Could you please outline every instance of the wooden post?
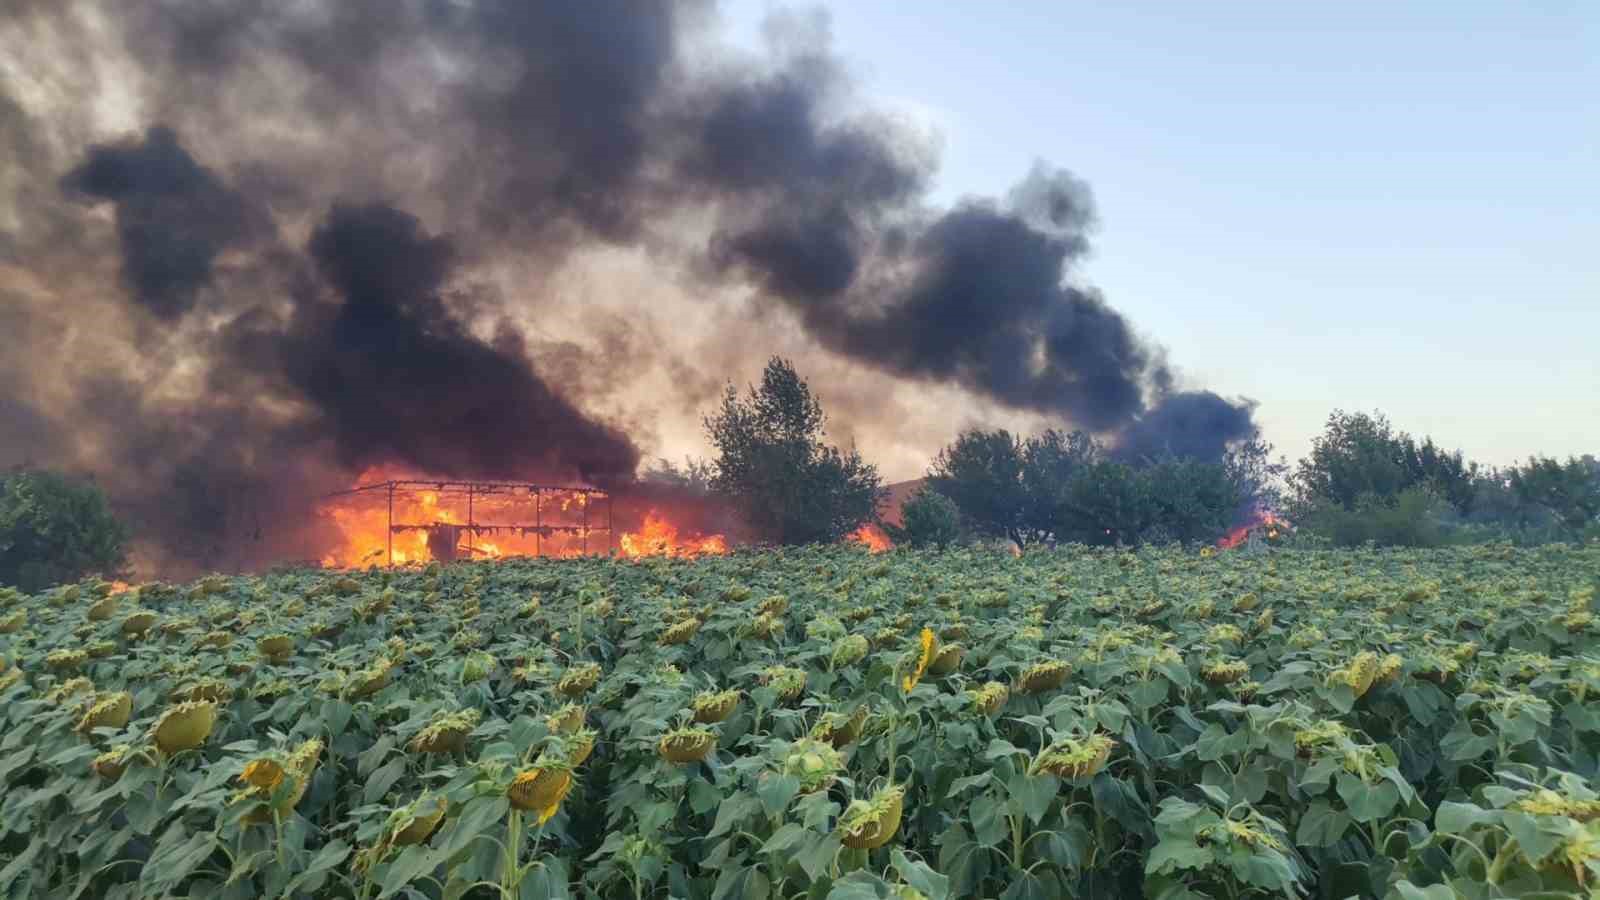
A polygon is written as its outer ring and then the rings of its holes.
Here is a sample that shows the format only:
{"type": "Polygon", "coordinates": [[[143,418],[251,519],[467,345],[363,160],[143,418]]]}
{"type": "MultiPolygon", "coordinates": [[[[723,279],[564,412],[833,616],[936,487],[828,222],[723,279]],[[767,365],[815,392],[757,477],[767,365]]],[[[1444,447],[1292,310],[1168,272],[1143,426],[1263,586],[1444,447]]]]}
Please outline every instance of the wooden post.
{"type": "Polygon", "coordinates": [[[392,569],[393,563],[392,537],[393,533],[393,503],[395,487],[393,481],[388,483],[387,496],[387,526],[386,530],[387,548],[387,566],[392,569]]]}

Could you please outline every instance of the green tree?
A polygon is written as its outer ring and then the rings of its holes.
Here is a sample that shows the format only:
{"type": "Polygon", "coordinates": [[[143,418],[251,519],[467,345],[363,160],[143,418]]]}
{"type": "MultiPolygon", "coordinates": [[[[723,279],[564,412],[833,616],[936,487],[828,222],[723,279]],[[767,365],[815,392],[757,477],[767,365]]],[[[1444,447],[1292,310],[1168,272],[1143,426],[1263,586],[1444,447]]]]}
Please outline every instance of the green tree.
{"type": "Polygon", "coordinates": [[[952,500],[957,506],[966,525],[981,536],[1009,538],[1024,547],[1034,535],[1028,526],[1029,496],[1023,481],[1024,458],[1022,441],[1003,428],[990,431],[973,428],[960,433],[955,442],[941,450],[928,473],[928,486],[952,500]]]}
{"type": "Polygon", "coordinates": [[[1153,523],[1156,515],[1156,506],[1150,492],[1150,485],[1132,465],[1116,461],[1099,461],[1086,466],[1075,473],[1067,486],[1065,500],[1056,533],[1057,540],[1096,545],[1127,545],[1139,542],[1153,523]]]}
{"type": "Polygon", "coordinates": [[[902,525],[885,524],[885,529],[895,544],[916,547],[946,547],[959,541],[962,533],[959,509],[953,500],[940,493],[925,486],[905,502],[901,509],[902,525]]]}
{"type": "Polygon", "coordinates": [[[112,513],[103,492],[92,483],[45,471],[21,471],[0,478],[0,583],[13,585],[32,593],[53,584],[75,581],[91,573],[114,575],[124,563],[127,531],[112,513]]]}
{"type": "Polygon", "coordinates": [[[1233,521],[1242,499],[1239,487],[1227,466],[1169,457],[1158,461],[1137,473],[1144,484],[1143,493],[1149,508],[1149,521],[1146,532],[1138,536],[1142,542],[1210,542],[1224,534],[1233,521]]]}
{"type": "Polygon", "coordinates": [[[1039,540],[1047,536],[1057,536],[1061,528],[1070,485],[1075,475],[1100,458],[1100,448],[1090,435],[1081,431],[1065,433],[1055,429],[1048,429],[1039,435],[1028,439],[1022,445],[1022,467],[1020,476],[1024,497],[1022,523],[1029,535],[1039,540]]]}
{"type": "Polygon", "coordinates": [[[818,400],[788,361],[775,357],[766,365],[760,386],[751,386],[744,398],[730,384],[717,413],[704,419],[707,435],[718,454],[713,462],[712,489],[734,504],[752,527],[766,538],[784,544],[837,541],[876,516],[877,505],[884,492],[876,468],[865,462],[853,448],[847,453],[824,443],[826,420],[818,400]]]}

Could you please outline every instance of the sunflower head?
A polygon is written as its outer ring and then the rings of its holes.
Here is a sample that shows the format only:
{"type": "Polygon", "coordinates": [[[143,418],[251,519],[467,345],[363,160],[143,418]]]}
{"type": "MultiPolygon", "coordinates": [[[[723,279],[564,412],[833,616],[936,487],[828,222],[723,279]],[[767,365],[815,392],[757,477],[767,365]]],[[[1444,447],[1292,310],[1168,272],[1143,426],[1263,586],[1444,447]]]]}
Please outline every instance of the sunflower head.
{"type": "Polygon", "coordinates": [[[598,683],[601,673],[600,665],[593,663],[586,663],[568,669],[558,683],[557,690],[562,694],[571,698],[581,697],[594,687],[598,683]]]}
{"type": "Polygon", "coordinates": [[[72,671],[81,667],[90,658],[84,650],[72,650],[58,649],[48,653],[45,658],[45,663],[48,668],[60,672],[72,671]]]}
{"type": "Polygon", "coordinates": [[[764,670],[759,677],[760,684],[772,688],[780,701],[792,700],[802,693],[806,685],[807,674],[805,670],[787,666],[772,666],[764,670]]]}
{"type": "Polygon", "coordinates": [[[1218,657],[1206,662],[1201,668],[1201,675],[1205,680],[1214,684],[1227,684],[1243,680],[1249,673],[1249,665],[1242,660],[1224,657],[1218,657]]]}
{"type": "Polygon", "coordinates": [[[740,702],[740,693],[736,690],[727,690],[723,691],[703,691],[695,696],[691,705],[694,721],[703,724],[712,724],[724,721],[734,712],[740,702]]]}
{"type": "Polygon", "coordinates": [[[679,645],[687,642],[695,636],[701,626],[701,622],[695,618],[687,618],[665,629],[658,638],[658,644],[664,646],[679,645]]]}
{"type": "Polygon", "coordinates": [[[481,719],[481,713],[474,708],[437,714],[432,721],[412,738],[408,745],[412,752],[441,754],[458,752],[464,749],[467,737],[481,719]]]}
{"type": "Polygon", "coordinates": [[[1070,668],[1067,663],[1057,660],[1047,660],[1028,666],[1019,676],[1017,684],[1020,691],[1026,694],[1035,694],[1060,688],[1070,673],[1070,668]]]}
{"type": "Polygon", "coordinates": [[[1009,688],[1001,682],[989,681],[980,688],[968,690],[966,694],[977,709],[987,716],[992,717],[998,714],[1003,708],[1009,698],[1010,692],[1009,688]]]}
{"type": "Polygon", "coordinates": [[[159,750],[169,756],[176,753],[197,748],[210,736],[215,724],[217,713],[217,704],[207,701],[186,701],[170,707],[158,718],[154,726],[154,740],[159,750]]]}
{"type": "Polygon", "coordinates": [[[574,703],[568,703],[545,717],[546,724],[549,731],[556,734],[570,734],[582,728],[586,717],[586,708],[574,703]]]}
{"type": "Polygon", "coordinates": [[[97,696],[79,721],[77,729],[80,733],[87,734],[98,728],[120,729],[126,726],[131,716],[132,698],[130,692],[123,691],[115,693],[97,696]]]}
{"type": "Polygon", "coordinates": [[[884,845],[898,832],[903,812],[904,788],[892,785],[880,790],[869,799],[853,801],[841,816],[839,824],[840,837],[844,846],[854,849],[875,849],[884,845]]]}
{"type": "Polygon", "coordinates": [[[534,765],[519,772],[513,779],[507,790],[507,795],[512,807],[518,810],[536,813],[539,824],[547,822],[558,810],[561,803],[571,790],[573,779],[571,769],[564,761],[541,756],[534,765]]]}
{"type": "Polygon", "coordinates": [[[919,682],[936,656],[938,638],[931,628],[925,628],[920,631],[918,648],[908,667],[909,671],[903,676],[901,685],[903,692],[910,693],[919,682]]]}
{"type": "Polygon", "coordinates": [[[836,749],[845,747],[859,738],[869,713],[868,705],[863,703],[850,713],[831,711],[823,714],[812,728],[809,735],[812,739],[826,742],[836,749]]]}
{"type": "Polygon", "coordinates": [[[843,758],[831,743],[807,738],[803,738],[790,745],[780,761],[779,769],[783,774],[795,777],[800,783],[802,791],[807,793],[830,786],[844,766],[843,758]]]}
{"type": "Polygon", "coordinates": [[[676,763],[689,763],[701,761],[716,747],[716,736],[714,732],[702,727],[674,728],[659,739],[657,747],[659,755],[666,760],[676,763]]]}
{"type": "Polygon", "coordinates": [[[89,606],[86,612],[86,618],[91,621],[103,621],[110,618],[117,608],[120,599],[118,595],[106,595],[89,606]]]}
{"type": "Polygon", "coordinates": [[[122,620],[120,628],[123,634],[129,637],[141,637],[154,626],[158,618],[155,612],[148,610],[137,610],[122,620]]]}
{"type": "Polygon", "coordinates": [[[870,650],[869,640],[864,635],[852,634],[841,638],[836,641],[831,651],[830,660],[835,669],[853,665],[865,658],[870,650]]]}
{"type": "Polygon", "coordinates": [[[1344,665],[1330,672],[1327,678],[1328,685],[1342,684],[1348,686],[1357,698],[1363,696],[1372,686],[1378,672],[1379,660],[1376,654],[1370,651],[1363,651],[1351,659],[1344,665]]]}
{"type": "Polygon", "coordinates": [[[937,677],[946,676],[954,672],[959,668],[965,650],[959,643],[948,643],[940,646],[934,658],[928,668],[928,673],[937,677]]]}
{"type": "Polygon", "coordinates": [[[389,832],[389,843],[394,846],[409,846],[423,843],[429,838],[442,822],[448,809],[448,804],[444,797],[436,795],[425,795],[392,816],[389,832]]]}
{"type": "Polygon", "coordinates": [[[289,634],[278,633],[260,639],[257,643],[257,651],[270,662],[278,663],[287,660],[294,651],[294,644],[293,639],[289,634]]]}
{"type": "Polygon", "coordinates": [[[1029,774],[1036,775],[1045,773],[1068,779],[1086,778],[1098,773],[1105,765],[1116,742],[1105,734],[1096,733],[1080,739],[1069,738],[1056,741],[1040,751],[1030,765],[1029,774]]]}
{"type": "Polygon", "coordinates": [[[132,745],[120,744],[96,756],[92,762],[91,767],[95,774],[107,781],[113,781],[120,777],[128,766],[132,752],[132,745]]]}

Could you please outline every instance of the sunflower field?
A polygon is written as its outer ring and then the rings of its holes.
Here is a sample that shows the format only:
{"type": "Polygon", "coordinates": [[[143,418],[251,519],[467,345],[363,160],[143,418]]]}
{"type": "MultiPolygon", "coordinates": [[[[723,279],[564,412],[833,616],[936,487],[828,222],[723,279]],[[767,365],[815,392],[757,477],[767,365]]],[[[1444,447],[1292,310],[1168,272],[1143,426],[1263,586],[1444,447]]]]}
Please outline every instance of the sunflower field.
{"type": "Polygon", "coordinates": [[[971,550],[873,555],[850,547],[750,551],[696,560],[516,560],[356,572],[301,570],[131,588],[90,581],[31,595],[0,591],[0,894],[15,898],[885,898],[1211,897],[1600,898],[1600,629],[1594,617],[1600,546],[1483,546],[1435,551],[1048,551],[1013,557],[971,550]]]}

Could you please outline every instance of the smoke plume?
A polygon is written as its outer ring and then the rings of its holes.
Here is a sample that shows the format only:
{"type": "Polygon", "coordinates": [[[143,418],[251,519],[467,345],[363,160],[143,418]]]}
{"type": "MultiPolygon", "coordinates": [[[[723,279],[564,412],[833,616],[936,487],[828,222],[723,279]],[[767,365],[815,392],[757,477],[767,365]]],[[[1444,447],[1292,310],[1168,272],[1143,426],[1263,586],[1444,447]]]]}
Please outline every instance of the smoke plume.
{"type": "MultiPolygon", "coordinates": [[[[1086,184],[1042,163],[1002,199],[971,198],[941,210],[926,201],[937,167],[934,139],[858,100],[818,18],[775,17],[770,56],[756,60],[719,42],[715,4],[698,0],[326,0],[307,2],[8,3],[0,20],[0,322],[8,342],[0,362],[0,464],[43,463],[94,473],[133,518],[156,566],[234,565],[311,551],[316,539],[302,526],[319,495],[378,465],[448,476],[559,479],[626,485],[663,411],[675,414],[783,342],[805,341],[818,362],[841,360],[887,384],[960,392],[980,407],[1025,412],[1108,435],[1129,453],[1168,451],[1212,458],[1254,430],[1249,404],[1177,389],[1161,353],[1077,273],[1095,217],[1086,184]],[[659,275],[630,281],[621,274],[631,264],[659,275]]],[[[842,427],[860,431],[872,407],[853,400],[842,427]]]]}

